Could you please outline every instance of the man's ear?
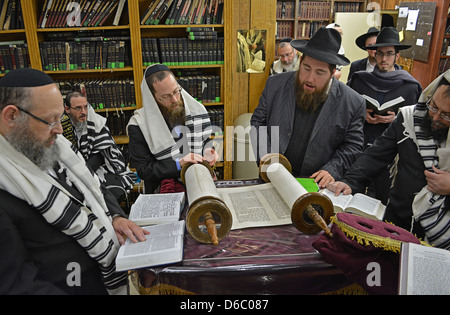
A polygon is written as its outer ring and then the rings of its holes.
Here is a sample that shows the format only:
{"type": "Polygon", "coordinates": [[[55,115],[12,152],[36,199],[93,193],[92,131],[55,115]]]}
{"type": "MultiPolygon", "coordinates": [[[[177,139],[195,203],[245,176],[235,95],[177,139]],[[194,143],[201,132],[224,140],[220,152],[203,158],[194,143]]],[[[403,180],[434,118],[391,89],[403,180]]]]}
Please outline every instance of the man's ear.
{"type": "Polygon", "coordinates": [[[14,126],[15,122],[19,117],[21,114],[19,109],[14,105],[8,105],[2,110],[1,115],[2,123],[10,127],[14,126]]]}

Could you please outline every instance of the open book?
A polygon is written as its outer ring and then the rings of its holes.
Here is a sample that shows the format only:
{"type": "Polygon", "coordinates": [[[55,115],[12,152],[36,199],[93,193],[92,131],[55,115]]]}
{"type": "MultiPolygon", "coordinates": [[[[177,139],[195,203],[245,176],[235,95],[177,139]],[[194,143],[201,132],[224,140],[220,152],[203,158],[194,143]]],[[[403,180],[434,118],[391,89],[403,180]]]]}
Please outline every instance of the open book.
{"type": "Polygon", "coordinates": [[[178,193],[152,194],[140,194],[131,208],[129,216],[129,220],[133,221],[138,225],[142,226],[166,223],[171,222],[178,221],[185,202],[185,192],[180,192],[178,193]]]}
{"type": "Polygon", "coordinates": [[[121,271],[167,264],[181,261],[183,257],[183,240],[185,228],[185,221],[182,220],[170,223],[149,226],[143,228],[151,233],[149,235],[145,235],[146,241],[134,243],[129,239],[126,240],[125,244],[120,247],[116,260],[116,270],[121,271]]]}
{"type": "Polygon", "coordinates": [[[376,100],[366,95],[362,95],[362,97],[366,99],[366,108],[369,109],[373,109],[372,116],[375,114],[380,115],[387,115],[387,111],[392,111],[396,113],[397,114],[399,108],[405,105],[405,100],[403,97],[399,96],[399,97],[381,104],[376,100]]]}
{"type": "Polygon", "coordinates": [[[319,191],[323,194],[329,197],[333,204],[335,213],[346,212],[355,214],[369,218],[378,220],[382,220],[385,212],[385,205],[382,204],[381,201],[363,194],[357,193],[354,195],[343,195],[342,192],[339,196],[335,196],[334,192],[327,189],[319,191]]]}
{"type": "Polygon", "coordinates": [[[450,295],[450,251],[444,249],[420,245],[412,243],[403,243],[400,258],[399,283],[399,295],[450,295]]]}

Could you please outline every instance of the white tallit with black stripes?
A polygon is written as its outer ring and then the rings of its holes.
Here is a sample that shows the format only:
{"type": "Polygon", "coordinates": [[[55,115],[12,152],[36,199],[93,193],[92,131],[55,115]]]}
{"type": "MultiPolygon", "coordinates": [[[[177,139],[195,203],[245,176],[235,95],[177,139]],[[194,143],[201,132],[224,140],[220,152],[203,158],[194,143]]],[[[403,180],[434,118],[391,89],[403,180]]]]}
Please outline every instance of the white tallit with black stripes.
{"type": "Polygon", "coordinates": [[[92,175],[83,158],[72,150],[70,142],[60,134],[54,144],[60,148],[60,153],[59,165],[65,169],[68,179],[84,196],[84,202],[79,201],[49,174],[38,167],[24,155],[11,146],[4,137],[0,135],[1,158],[0,163],[0,188],[25,201],[39,212],[47,222],[65,234],[76,240],[86,251],[99,264],[105,286],[110,294],[126,294],[127,274],[122,272],[116,273],[115,258],[120,246],[112,224],[112,219],[102,194],[98,178],[92,175]],[[82,203],[83,207],[72,207],[73,202],[82,203]]]}
{"type": "MultiPolygon", "coordinates": [[[[433,171],[432,166],[450,172],[450,135],[448,135],[446,143],[438,143],[430,136],[424,135],[420,126],[422,121],[428,114],[428,109],[425,103],[434,93],[440,81],[445,76],[450,82],[450,72],[448,71],[436,79],[425,89],[419,99],[418,103],[415,107],[409,106],[401,109],[404,118],[405,134],[414,140],[422,157],[425,167],[429,171],[433,171]]],[[[446,196],[436,194],[429,191],[426,185],[415,197],[412,207],[414,219],[420,223],[425,232],[427,242],[437,247],[450,249],[450,211],[445,208],[445,200],[446,196]]]]}
{"type": "Polygon", "coordinates": [[[96,172],[102,182],[105,182],[104,175],[107,172],[119,175],[123,188],[126,190],[132,189],[135,179],[135,175],[130,170],[126,164],[122,154],[111,135],[109,130],[106,126],[106,118],[96,113],[92,107],[93,106],[88,105],[87,124],[86,129],[82,133],[77,135],[78,141],[78,149],[86,160],[93,155],[99,153],[104,157],[104,165],[100,166],[96,172]]]}
{"type": "MultiPolygon", "coordinates": [[[[142,82],[141,87],[143,102],[143,107],[135,111],[129,122],[127,127],[130,125],[137,125],[143,134],[150,150],[157,160],[162,160],[168,158],[180,158],[180,145],[175,142],[174,137],[177,138],[176,134],[172,134],[175,130],[170,131],[167,125],[154,97],[149,88],[145,78],[142,82]]],[[[212,131],[210,119],[208,114],[204,106],[198,102],[182,88],[181,94],[186,112],[186,117],[185,126],[182,126],[181,132],[185,138],[183,143],[187,143],[188,148],[183,148],[183,156],[189,152],[203,155],[203,144],[211,135],[212,131]]]]}

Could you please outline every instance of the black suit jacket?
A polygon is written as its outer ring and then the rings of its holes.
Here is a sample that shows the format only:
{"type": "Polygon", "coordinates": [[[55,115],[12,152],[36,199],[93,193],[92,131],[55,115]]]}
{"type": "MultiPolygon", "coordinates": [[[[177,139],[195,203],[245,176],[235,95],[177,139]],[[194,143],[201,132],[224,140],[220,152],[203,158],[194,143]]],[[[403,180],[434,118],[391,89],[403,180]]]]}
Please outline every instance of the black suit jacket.
{"type": "Polygon", "coordinates": [[[347,81],[350,80],[353,73],[359,71],[366,70],[367,60],[368,62],[368,57],[366,57],[366,58],[354,61],[353,63],[352,61],[350,68],[347,81]]]}

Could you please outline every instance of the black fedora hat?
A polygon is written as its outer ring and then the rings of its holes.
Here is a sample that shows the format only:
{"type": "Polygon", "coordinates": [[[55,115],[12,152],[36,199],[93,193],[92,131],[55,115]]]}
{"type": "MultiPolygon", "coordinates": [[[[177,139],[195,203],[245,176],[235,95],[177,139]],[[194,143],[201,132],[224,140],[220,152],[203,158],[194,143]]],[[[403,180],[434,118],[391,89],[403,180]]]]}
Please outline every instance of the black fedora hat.
{"type": "Polygon", "coordinates": [[[330,64],[337,65],[347,65],[351,63],[345,56],[338,54],[341,44],[341,36],[337,30],[330,28],[321,27],[309,40],[294,40],[291,42],[291,46],[304,54],[313,58],[330,64]]]}
{"type": "Polygon", "coordinates": [[[365,48],[366,44],[365,43],[367,38],[371,37],[372,36],[377,36],[379,33],[380,32],[378,28],[374,27],[370,27],[366,33],[356,38],[355,42],[358,47],[364,50],[366,50],[365,48]]]}
{"type": "Polygon", "coordinates": [[[376,44],[364,47],[364,49],[376,50],[379,47],[386,47],[393,46],[398,49],[401,50],[407,49],[411,47],[411,45],[404,45],[400,44],[399,39],[399,34],[397,29],[393,27],[384,27],[380,32],[377,37],[376,44]]]}

